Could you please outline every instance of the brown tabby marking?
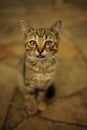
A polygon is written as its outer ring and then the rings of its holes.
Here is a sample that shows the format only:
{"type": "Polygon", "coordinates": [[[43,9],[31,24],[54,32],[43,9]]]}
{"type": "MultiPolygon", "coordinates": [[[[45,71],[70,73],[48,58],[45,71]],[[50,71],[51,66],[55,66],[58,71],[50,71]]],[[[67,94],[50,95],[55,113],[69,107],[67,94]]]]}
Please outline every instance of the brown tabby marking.
{"type": "Polygon", "coordinates": [[[61,21],[57,21],[52,28],[45,29],[41,28],[37,29],[34,29],[27,24],[24,20],[21,20],[21,25],[22,31],[24,35],[24,40],[25,46],[26,52],[25,50],[25,55],[20,66],[19,81],[19,87],[23,95],[24,101],[25,106],[28,113],[30,115],[36,114],[38,111],[39,110],[41,111],[45,109],[46,107],[46,101],[45,96],[46,92],[50,85],[52,85],[54,81],[54,77],[56,72],[56,55],[58,51],[59,39],[59,34],[61,25],[61,21]]]}

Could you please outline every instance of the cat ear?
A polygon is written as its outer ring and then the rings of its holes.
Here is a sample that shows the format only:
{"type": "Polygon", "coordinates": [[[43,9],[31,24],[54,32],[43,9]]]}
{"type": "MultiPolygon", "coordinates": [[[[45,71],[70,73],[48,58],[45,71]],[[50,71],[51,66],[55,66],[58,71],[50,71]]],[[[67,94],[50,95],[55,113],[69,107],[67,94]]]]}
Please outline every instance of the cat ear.
{"type": "Polygon", "coordinates": [[[33,29],[25,20],[21,19],[20,20],[21,29],[25,37],[26,37],[29,32],[33,31],[33,29]]]}
{"type": "Polygon", "coordinates": [[[51,29],[51,31],[53,31],[54,32],[57,37],[61,29],[62,23],[61,19],[60,21],[59,19],[53,26],[51,29]]]}

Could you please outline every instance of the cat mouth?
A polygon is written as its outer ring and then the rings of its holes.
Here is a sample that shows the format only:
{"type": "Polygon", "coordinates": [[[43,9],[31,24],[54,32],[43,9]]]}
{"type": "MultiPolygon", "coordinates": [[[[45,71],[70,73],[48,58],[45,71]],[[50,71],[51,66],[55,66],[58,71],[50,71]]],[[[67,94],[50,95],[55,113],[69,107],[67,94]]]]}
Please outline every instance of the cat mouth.
{"type": "Polygon", "coordinates": [[[36,56],[39,58],[44,58],[46,56],[40,55],[36,56]]]}

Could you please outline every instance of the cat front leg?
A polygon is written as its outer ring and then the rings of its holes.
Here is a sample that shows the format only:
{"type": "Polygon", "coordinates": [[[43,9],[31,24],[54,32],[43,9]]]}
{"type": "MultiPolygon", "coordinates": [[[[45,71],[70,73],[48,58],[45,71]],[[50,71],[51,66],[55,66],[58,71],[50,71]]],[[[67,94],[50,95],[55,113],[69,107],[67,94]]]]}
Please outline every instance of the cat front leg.
{"type": "Polygon", "coordinates": [[[23,104],[24,102],[25,109],[29,115],[35,115],[38,111],[37,103],[35,97],[35,93],[34,89],[31,88],[33,87],[27,86],[24,85],[23,87],[23,85],[19,87],[19,89],[21,93],[23,100],[23,104]]]}
{"type": "Polygon", "coordinates": [[[18,88],[22,96],[24,105],[26,110],[29,115],[33,115],[37,113],[38,111],[37,103],[35,97],[35,90],[33,86],[31,85],[27,85],[22,81],[24,81],[23,77],[19,74],[18,75],[18,88]]]}
{"type": "Polygon", "coordinates": [[[26,110],[29,115],[33,115],[37,114],[38,110],[37,103],[35,97],[35,93],[30,91],[29,92],[29,93],[25,95],[24,96],[24,102],[26,110]]]}
{"type": "Polygon", "coordinates": [[[38,92],[37,102],[38,106],[38,110],[43,111],[45,110],[47,106],[45,101],[45,97],[46,91],[44,90],[42,90],[38,92]]]}

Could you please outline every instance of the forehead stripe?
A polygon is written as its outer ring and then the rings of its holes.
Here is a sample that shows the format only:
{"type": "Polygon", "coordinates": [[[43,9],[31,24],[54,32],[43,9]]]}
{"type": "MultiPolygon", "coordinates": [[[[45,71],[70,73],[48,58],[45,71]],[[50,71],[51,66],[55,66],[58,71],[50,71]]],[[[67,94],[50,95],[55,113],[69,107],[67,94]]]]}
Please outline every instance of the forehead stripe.
{"type": "Polygon", "coordinates": [[[36,34],[40,37],[43,37],[45,34],[45,30],[41,28],[36,30],[36,34]]]}
{"type": "Polygon", "coordinates": [[[45,39],[49,38],[48,37],[47,33],[46,35],[45,33],[45,39]]]}

